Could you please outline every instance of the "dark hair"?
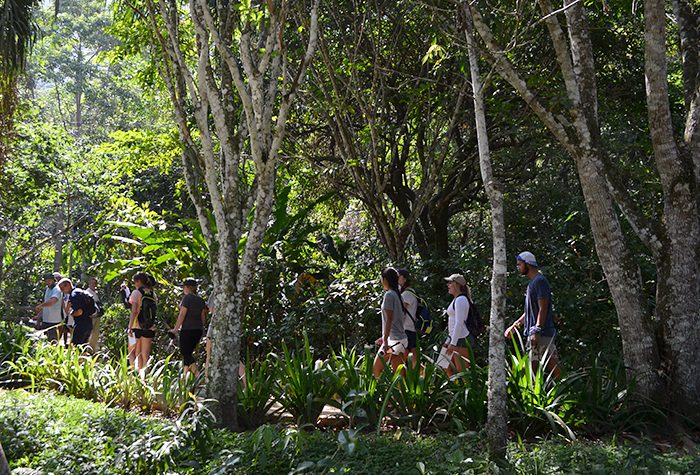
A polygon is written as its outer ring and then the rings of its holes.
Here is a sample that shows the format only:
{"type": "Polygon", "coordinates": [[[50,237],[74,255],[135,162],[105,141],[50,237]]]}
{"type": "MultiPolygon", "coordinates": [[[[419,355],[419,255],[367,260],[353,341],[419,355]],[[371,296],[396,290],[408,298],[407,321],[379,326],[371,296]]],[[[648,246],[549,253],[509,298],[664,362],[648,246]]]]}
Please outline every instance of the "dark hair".
{"type": "Polygon", "coordinates": [[[392,267],[387,267],[382,271],[381,276],[382,279],[386,279],[389,284],[390,288],[398,292],[399,286],[398,279],[399,273],[392,267]]]}
{"type": "Polygon", "coordinates": [[[150,274],[142,271],[143,272],[137,272],[133,277],[133,281],[140,281],[145,287],[150,288],[154,287],[156,284],[155,278],[150,274]]]}
{"type": "Polygon", "coordinates": [[[398,275],[404,277],[406,282],[404,288],[406,288],[410,287],[411,283],[411,278],[409,272],[406,268],[401,268],[397,270],[398,275]]]}

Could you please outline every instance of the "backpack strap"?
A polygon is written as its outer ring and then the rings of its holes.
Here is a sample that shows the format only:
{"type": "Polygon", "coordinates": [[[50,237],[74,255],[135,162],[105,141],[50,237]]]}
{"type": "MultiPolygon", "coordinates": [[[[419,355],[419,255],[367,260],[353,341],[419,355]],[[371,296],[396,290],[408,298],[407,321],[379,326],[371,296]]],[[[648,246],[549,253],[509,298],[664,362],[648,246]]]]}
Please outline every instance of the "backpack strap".
{"type": "MultiPolygon", "coordinates": [[[[415,326],[416,323],[416,316],[411,314],[406,307],[402,307],[404,308],[404,313],[408,315],[415,326]]],[[[411,287],[402,290],[401,294],[407,291],[411,293],[416,299],[418,302],[418,297],[417,295],[411,287]]],[[[420,305],[420,302],[417,303],[420,305]]],[[[403,306],[403,302],[402,300],[402,304],[403,306]]]]}
{"type": "Polygon", "coordinates": [[[452,307],[454,311],[455,309],[456,301],[459,297],[464,296],[467,300],[471,308],[472,302],[470,298],[469,298],[468,294],[464,293],[460,293],[457,297],[454,298],[452,302],[452,307]]]}

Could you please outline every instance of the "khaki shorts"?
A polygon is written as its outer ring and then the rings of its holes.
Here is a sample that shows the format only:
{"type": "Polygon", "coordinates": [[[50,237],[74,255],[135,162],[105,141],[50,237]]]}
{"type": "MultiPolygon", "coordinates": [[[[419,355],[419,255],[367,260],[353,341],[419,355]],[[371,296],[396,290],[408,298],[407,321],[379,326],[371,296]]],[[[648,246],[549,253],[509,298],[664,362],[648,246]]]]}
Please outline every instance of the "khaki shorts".
{"type": "Polygon", "coordinates": [[[539,336],[537,346],[533,347],[531,342],[528,337],[529,361],[540,361],[546,358],[553,358],[558,359],[558,352],[554,341],[555,337],[539,336]]]}

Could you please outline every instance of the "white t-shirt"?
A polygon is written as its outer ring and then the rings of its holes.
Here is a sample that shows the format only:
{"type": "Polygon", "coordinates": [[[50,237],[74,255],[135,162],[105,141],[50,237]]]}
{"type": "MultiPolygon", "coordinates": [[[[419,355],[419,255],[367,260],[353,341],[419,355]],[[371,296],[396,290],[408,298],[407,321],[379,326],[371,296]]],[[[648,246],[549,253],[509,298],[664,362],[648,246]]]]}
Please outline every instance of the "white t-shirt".
{"type": "Polygon", "coordinates": [[[449,337],[449,344],[456,345],[459,339],[466,338],[469,334],[466,323],[469,313],[469,301],[463,294],[454,299],[447,308],[449,337]]]}
{"type": "Polygon", "coordinates": [[[44,298],[44,303],[48,302],[51,298],[55,298],[57,300],[53,305],[43,308],[42,313],[42,322],[47,323],[56,324],[61,322],[61,306],[63,301],[62,294],[57,285],[52,288],[46,287],[44,298]]]}
{"type": "Polygon", "coordinates": [[[408,288],[403,291],[401,295],[404,305],[406,312],[404,312],[404,330],[407,331],[416,332],[414,321],[415,322],[418,305],[418,299],[414,292],[413,292],[411,288],[408,288]]]}

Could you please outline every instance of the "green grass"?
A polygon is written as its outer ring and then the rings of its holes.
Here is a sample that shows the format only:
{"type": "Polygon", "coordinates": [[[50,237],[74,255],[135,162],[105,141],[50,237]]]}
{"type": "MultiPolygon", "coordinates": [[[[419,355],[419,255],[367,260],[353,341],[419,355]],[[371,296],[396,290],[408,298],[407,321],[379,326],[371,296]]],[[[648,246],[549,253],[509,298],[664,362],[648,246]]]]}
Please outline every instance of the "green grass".
{"type": "MultiPolygon", "coordinates": [[[[493,473],[496,467],[486,460],[482,433],[422,435],[406,430],[379,434],[348,431],[334,432],[307,431],[286,427],[262,426],[255,431],[236,434],[206,427],[200,407],[192,406],[177,420],[144,417],[100,404],[47,392],[33,393],[18,391],[0,391],[0,438],[13,468],[24,466],[58,474],[217,474],[351,473],[356,474],[398,473],[412,474],[493,473]]],[[[700,460],[672,449],[663,454],[649,441],[602,440],[566,442],[560,438],[532,443],[509,443],[508,464],[498,469],[500,473],[528,474],[613,473],[617,475],[647,473],[700,473],[700,460]]]]}

